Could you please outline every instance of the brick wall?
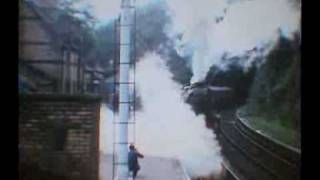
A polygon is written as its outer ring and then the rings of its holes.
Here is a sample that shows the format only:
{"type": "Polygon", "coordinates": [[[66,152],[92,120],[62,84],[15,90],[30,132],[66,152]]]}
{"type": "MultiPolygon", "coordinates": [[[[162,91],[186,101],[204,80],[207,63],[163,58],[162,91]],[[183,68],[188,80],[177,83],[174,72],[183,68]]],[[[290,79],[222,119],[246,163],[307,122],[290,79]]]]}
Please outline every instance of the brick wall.
{"type": "Polygon", "coordinates": [[[19,114],[19,125],[20,175],[34,180],[39,179],[75,179],[98,180],[99,134],[99,120],[100,98],[91,96],[49,95],[20,95],[19,114]]]}

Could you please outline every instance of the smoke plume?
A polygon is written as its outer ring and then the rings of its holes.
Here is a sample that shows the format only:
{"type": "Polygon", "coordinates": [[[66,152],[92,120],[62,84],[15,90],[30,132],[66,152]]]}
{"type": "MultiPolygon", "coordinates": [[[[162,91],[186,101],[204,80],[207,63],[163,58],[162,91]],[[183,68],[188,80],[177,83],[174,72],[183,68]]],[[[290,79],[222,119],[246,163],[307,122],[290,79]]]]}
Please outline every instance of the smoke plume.
{"type": "MultiPolygon", "coordinates": [[[[227,54],[229,57],[236,56],[241,56],[250,50],[255,48],[259,49],[264,48],[268,52],[276,42],[280,35],[291,38],[295,32],[299,31],[300,21],[300,6],[295,6],[288,0],[236,0],[232,1],[220,0],[193,0],[189,1],[179,0],[171,0],[167,2],[170,8],[171,15],[173,19],[172,27],[168,32],[171,38],[178,34],[182,35],[182,38],[177,39],[176,43],[178,52],[183,56],[192,54],[193,74],[192,82],[200,81],[204,79],[210,67],[214,65],[223,69],[225,64],[222,57],[227,54]]],[[[244,61],[242,66],[248,66],[253,58],[246,58],[249,62],[244,61]]]]}

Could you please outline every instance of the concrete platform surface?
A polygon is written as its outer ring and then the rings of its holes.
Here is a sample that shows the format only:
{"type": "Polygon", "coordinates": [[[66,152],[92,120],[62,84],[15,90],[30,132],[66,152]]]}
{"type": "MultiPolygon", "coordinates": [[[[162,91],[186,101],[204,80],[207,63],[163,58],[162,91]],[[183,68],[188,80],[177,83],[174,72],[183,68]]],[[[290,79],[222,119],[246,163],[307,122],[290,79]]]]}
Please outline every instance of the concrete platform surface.
{"type": "MultiPolygon", "coordinates": [[[[146,157],[142,159],[139,159],[139,163],[141,167],[141,169],[138,174],[136,180],[189,180],[178,160],[172,159],[157,157],[144,156],[146,157]]],[[[110,155],[102,155],[100,159],[100,179],[98,180],[112,180],[112,156],[110,155]]]]}

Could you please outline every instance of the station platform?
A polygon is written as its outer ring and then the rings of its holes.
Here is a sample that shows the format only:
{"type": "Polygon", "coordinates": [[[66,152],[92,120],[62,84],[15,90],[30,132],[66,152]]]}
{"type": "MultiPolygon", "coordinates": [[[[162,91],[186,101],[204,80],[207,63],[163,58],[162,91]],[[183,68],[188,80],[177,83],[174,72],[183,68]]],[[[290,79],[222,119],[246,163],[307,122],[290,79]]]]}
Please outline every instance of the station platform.
{"type": "MultiPolygon", "coordinates": [[[[178,160],[166,158],[158,157],[145,156],[143,159],[139,159],[139,163],[141,167],[141,169],[138,174],[136,178],[136,180],[190,180],[190,179],[187,175],[184,169],[181,165],[178,160]]],[[[101,155],[100,162],[100,179],[98,180],[112,180],[112,155],[101,155]]]]}

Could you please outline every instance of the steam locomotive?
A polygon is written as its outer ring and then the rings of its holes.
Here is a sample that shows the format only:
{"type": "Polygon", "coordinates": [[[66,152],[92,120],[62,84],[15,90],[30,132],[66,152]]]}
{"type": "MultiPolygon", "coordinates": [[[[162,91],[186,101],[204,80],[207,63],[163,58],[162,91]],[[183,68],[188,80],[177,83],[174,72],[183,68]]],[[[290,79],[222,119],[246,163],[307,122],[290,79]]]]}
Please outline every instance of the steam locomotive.
{"type": "Polygon", "coordinates": [[[213,86],[208,84],[204,82],[196,82],[198,83],[194,83],[189,86],[184,86],[183,89],[183,96],[186,102],[193,105],[194,106],[202,106],[200,107],[206,106],[210,106],[206,108],[209,108],[218,110],[227,108],[232,106],[233,104],[233,92],[231,88],[230,87],[222,86],[213,86]]]}

